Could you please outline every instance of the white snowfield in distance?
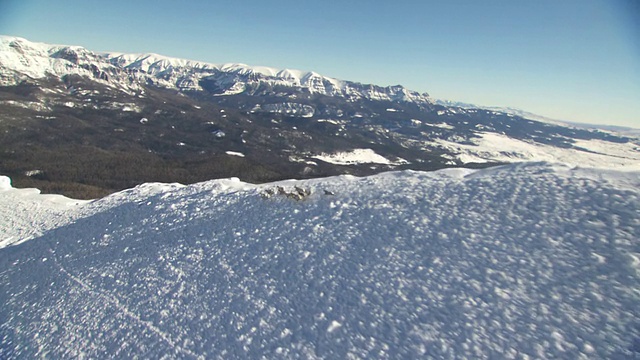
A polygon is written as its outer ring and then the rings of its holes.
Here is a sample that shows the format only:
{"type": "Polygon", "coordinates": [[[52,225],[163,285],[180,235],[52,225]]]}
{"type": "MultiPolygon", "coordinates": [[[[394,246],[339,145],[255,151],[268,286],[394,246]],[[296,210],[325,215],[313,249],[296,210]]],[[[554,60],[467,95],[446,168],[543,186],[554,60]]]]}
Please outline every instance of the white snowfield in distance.
{"type": "Polygon", "coordinates": [[[363,178],[349,176],[253,185],[233,179],[211,181],[187,186],[176,184],[147,184],[58,212],[57,225],[33,222],[34,231],[16,234],[8,224],[26,210],[41,219],[55,206],[32,197],[39,207],[0,192],[2,237],[43,233],[30,241],[0,249],[0,358],[326,358],[494,358],[551,359],[634,358],[640,355],[640,173],[581,169],[546,163],[526,163],[477,171],[457,169],[429,173],[410,171],[391,172],[363,178]]]}
{"type": "Polygon", "coordinates": [[[574,140],[574,148],[564,148],[511,138],[505,135],[492,132],[478,132],[479,137],[472,139],[472,144],[465,144],[439,139],[430,141],[432,145],[446,149],[452,153],[455,158],[464,164],[469,163],[504,162],[511,163],[516,162],[543,161],[557,163],[562,163],[572,166],[621,170],[628,171],[640,171],[640,141],[621,143],[617,143],[599,140],[574,140]]]}
{"type": "Polygon", "coordinates": [[[329,163],[340,165],[369,164],[377,164],[394,165],[407,164],[406,160],[400,159],[392,161],[378,154],[371,149],[354,149],[350,151],[338,152],[331,154],[323,154],[314,156],[312,157],[329,163]]]}
{"type": "Polygon", "coordinates": [[[224,152],[228,155],[240,157],[245,157],[245,155],[244,154],[240,152],[230,151],[228,151],[224,152]]]}

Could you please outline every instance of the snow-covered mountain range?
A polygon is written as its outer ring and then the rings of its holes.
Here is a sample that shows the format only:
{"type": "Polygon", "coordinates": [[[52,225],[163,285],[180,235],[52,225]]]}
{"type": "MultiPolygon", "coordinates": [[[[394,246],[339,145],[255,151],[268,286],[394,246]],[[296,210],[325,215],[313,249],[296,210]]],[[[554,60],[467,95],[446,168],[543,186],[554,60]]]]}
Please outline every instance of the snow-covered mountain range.
{"type": "Polygon", "coordinates": [[[72,74],[93,78],[106,84],[134,92],[142,90],[141,84],[151,85],[184,91],[203,91],[204,82],[210,88],[215,88],[215,95],[230,95],[244,93],[256,95],[266,88],[287,87],[302,89],[311,94],[342,97],[351,101],[363,99],[376,100],[403,101],[419,103],[428,103],[428,95],[410,91],[401,86],[390,86],[384,87],[339,80],[311,72],[286,69],[282,70],[266,67],[254,67],[243,64],[226,64],[218,65],[151,54],[95,53],[82,47],[53,45],[31,42],[18,37],[0,36],[0,85],[7,86],[18,85],[21,81],[45,78],[50,75],[61,77],[72,74]]]}
{"type": "Polygon", "coordinates": [[[193,183],[210,179],[234,176],[250,182],[265,182],[291,178],[311,178],[343,174],[366,175],[394,169],[433,170],[449,167],[486,167],[498,164],[529,161],[561,162],[574,166],[631,170],[640,168],[640,140],[628,134],[536,120],[511,110],[478,108],[462,104],[438,102],[401,86],[376,86],[336,79],[309,72],[233,64],[218,65],[151,54],[98,53],[81,47],[43,44],[8,36],[0,36],[0,162],[0,174],[10,175],[17,186],[39,187],[45,191],[92,199],[148,181],[193,183]]]}
{"type": "Polygon", "coordinates": [[[452,169],[435,172],[398,171],[361,178],[351,176],[251,185],[232,178],[189,185],[148,183],[93,202],[80,202],[10,187],[7,179],[0,180],[0,240],[5,247],[0,250],[0,359],[42,358],[309,358],[318,359],[422,358],[623,359],[640,355],[640,221],[640,173],[577,169],[545,163],[502,166],[484,170],[452,169]]]}

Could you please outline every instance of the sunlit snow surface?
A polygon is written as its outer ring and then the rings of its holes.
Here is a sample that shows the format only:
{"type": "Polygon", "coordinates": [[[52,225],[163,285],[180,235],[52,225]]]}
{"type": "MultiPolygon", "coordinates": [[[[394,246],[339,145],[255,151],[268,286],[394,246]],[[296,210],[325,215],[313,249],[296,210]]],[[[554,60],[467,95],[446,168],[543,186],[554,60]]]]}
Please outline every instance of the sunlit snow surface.
{"type": "MultiPolygon", "coordinates": [[[[29,241],[0,250],[0,358],[134,358],[430,358],[626,358],[640,355],[640,216],[640,173],[573,169],[536,162],[478,171],[453,170],[430,173],[403,171],[362,178],[342,177],[261,185],[244,184],[236,180],[219,180],[189,186],[148,184],[79,207],[65,224],[29,241]],[[311,194],[299,202],[271,190],[280,186],[286,194],[298,188],[311,190],[311,194]]],[[[12,212],[3,214],[1,221],[11,220],[12,212]]]]}

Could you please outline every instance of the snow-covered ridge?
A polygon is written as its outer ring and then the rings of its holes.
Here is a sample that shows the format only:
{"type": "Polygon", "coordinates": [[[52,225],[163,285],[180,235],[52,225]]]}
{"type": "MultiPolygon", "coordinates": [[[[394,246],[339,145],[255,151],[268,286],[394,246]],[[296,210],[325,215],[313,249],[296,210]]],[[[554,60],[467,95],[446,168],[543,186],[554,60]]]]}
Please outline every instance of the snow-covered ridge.
{"type": "Polygon", "coordinates": [[[518,108],[499,106],[492,106],[480,105],[456,101],[440,99],[432,99],[433,103],[444,106],[449,107],[467,109],[479,109],[491,111],[498,113],[513,115],[528,119],[534,120],[551,124],[566,126],[571,124],[570,122],[554,119],[536,114],[518,108]]]}
{"type": "Polygon", "coordinates": [[[74,74],[101,79],[110,84],[125,88],[139,89],[139,84],[151,83],[158,86],[182,90],[203,91],[200,81],[204,79],[216,85],[221,96],[255,91],[255,84],[265,83],[275,86],[285,86],[303,89],[312,94],[344,97],[352,100],[365,99],[429,103],[428,93],[422,94],[408,90],[401,86],[391,86],[383,87],[340,80],[320,75],[315,72],[245,65],[239,63],[217,64],[174,58],[152,54],[96,53],[78,46],[66,46],[35,43],[18,37],[0,36],[0,83],[4,85],[13,85],[28,78],[37,79],[51,75],[60,77],[69,74],[74,74]],[[132,83],[131,76],[138,81],[132,83]]]}
{"type": "Polygon", "coordinates": [[[12,187],[10,178],[0,175],[0,212],[2,219],[0,223],[0,249],[8,246],[15,245],[32,238],[40,236],[47,231],[67,223],[74,215],[74,211],[88,201],[71,199],[60,195],[42,195],[38,189],[17,189],[12,187]]]}
{"type": "MultiPolygon", "coordinates": [[[[361,178],[351,176],[253,185],[230,179],[183,186],[176,184],[145,184],[81,206],[66,222],[21,245],[0,249],[0,300],[1,358],[136,358],[412,358],[633,358],[638,355],[640,264],[637,212],[640,207],[640,174],[574,169],[550,163],[512,165],[479,171],[455,169],[431,173],[402,171],[361,178]]],[[[3,212],[0,222],[10,222],[16,212],[3,212]]],[[[0,193],[0,203],[13,201],[0,193]]]]}

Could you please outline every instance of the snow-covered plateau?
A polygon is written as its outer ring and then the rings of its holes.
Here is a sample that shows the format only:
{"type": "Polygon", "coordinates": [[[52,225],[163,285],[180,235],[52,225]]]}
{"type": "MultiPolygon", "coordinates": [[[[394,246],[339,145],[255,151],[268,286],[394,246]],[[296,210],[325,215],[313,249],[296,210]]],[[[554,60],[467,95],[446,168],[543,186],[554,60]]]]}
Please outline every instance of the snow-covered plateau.
{"type": "Polygon", "coordinates": [[[11,188],[8,178],[0,179],[0,316],[0,358],[345,358],[469,358],[552,359],[631,358],[640,356],[640,172],[573,168],[549,163],[525,163],[480,170],[453,169],[434,172],[400,171],[359,178],[351,176],[253,185],[229,178],[190,185],[148,183],[88,203],[11,188]]]}

